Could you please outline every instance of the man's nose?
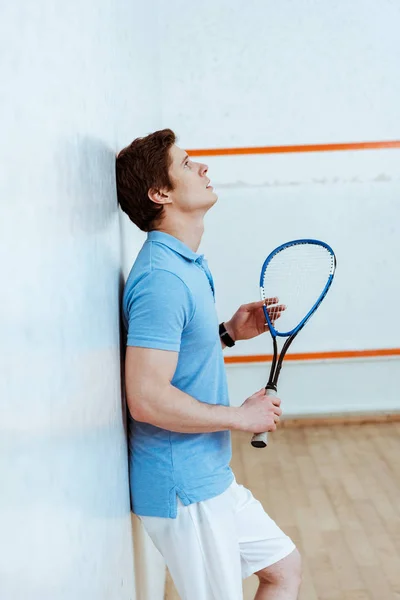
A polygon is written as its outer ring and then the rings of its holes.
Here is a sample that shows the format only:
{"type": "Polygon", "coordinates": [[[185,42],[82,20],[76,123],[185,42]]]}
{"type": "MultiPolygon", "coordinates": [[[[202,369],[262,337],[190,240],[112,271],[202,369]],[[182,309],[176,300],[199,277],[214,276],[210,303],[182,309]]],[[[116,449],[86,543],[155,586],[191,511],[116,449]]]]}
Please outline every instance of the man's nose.
{"type": "Polygon", "coordinates": [[[200,173],[202,176],[206,174],[208,170],[208,165],[204,164],[201,163],[200,166],[200,173]]]}

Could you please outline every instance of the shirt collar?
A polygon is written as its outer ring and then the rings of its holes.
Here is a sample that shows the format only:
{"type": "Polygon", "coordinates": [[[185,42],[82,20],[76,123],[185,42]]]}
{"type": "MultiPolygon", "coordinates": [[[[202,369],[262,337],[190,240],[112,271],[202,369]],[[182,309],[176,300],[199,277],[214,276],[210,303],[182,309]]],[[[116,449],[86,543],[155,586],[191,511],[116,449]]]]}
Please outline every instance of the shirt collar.
{"type": "Polygon", "coordinates": [[[189,247],[180,240],[169,234],[157,230],[153,230],[147,233],[147,241],[152,242],[157,242],[162,244],[168,247],[177,253],[181,255],[187,259],[194,262],[201,262],[205,256],[196,253],[192,251],[189,247]]]}

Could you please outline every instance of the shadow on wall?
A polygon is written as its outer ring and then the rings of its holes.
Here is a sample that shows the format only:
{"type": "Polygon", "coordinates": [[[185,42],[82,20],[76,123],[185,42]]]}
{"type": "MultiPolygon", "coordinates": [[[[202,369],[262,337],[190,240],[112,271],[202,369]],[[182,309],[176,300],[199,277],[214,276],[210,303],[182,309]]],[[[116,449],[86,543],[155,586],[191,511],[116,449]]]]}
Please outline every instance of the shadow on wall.
{"type": "Polygon", "coordinates": [[[122,412],[124,430],[127,442],[127,447],[129,452],[128,427],[128,408],[126,399],[125,380],[125,362],[126,348],[127,334],[123,323],[121,305],[122,307],[122,298],[125,282],[123,275],[121,270],[119,280],[119,297],[120,317],[119,321],[120,341],[120,372],[121,390],[122,412]]]}
{"type": "MultiPolygon", "coordinates": [[[[58,188],[68,196],[68,209],[64,215],[71,220],[72,231],[95,234],[109,227],[112,221],[118,214],[118,206],[116,194],[115,171],[115,151],[108,146],[101,140],[96,138],[76,136],[75,139],[66,140],[56,152],[55,158],[58,181],[58,188]]],[[[62,210],[62,206],[57,205],[57,210],[62,210]]]]}

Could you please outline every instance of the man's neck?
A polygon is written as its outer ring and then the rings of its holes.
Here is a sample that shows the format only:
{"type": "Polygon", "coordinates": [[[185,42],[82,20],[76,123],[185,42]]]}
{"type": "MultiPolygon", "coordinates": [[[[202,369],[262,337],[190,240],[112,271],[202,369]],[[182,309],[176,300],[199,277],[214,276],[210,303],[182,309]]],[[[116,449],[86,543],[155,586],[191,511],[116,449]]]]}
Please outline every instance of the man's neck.
{"type": "Polygon", "coordinates": [[[171,223],[163,222],[157,229],[157,230],[168,234],[178,239],[188,246],[193,252],[197,252],[201,242],[202,236],[204,232],[204,224],[202,219],[200,222],[177,222],[171,223]]]}

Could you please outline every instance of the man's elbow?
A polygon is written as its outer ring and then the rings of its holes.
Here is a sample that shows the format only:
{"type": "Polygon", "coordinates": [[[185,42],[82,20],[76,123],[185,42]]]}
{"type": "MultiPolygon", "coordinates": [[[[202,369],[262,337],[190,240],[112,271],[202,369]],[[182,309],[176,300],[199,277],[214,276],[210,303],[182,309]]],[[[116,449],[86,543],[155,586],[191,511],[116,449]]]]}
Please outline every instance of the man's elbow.
{"type": "Polygon", "coordinates": [[[149,411],[143,398],[135,396],[128,396],[127,400],[129,411],[133,419],[140,422],[149,422],[149,411]]]}
{"type": "Polygon", "coordinates": [[[153,379],[148,378],[143,384],[143,381],[132,386],[129,386],[127,390],[127,401],[130,414],[134,420],[155,425],[159,418],[162,407],[165,403],[171,383],[168,384],[153,379]]]}
{"type": "Polygon", "coordinates": [[[165,388],[155,385],[153,381],[152,384],[135,390],[133,392],[127,394],[127,401],[130,413],[133,419],[137,421],[152,424],[158,420],[158,413],[160,412],[159,399],[161,398],[165,398],[166,392],[165,388]]]}

